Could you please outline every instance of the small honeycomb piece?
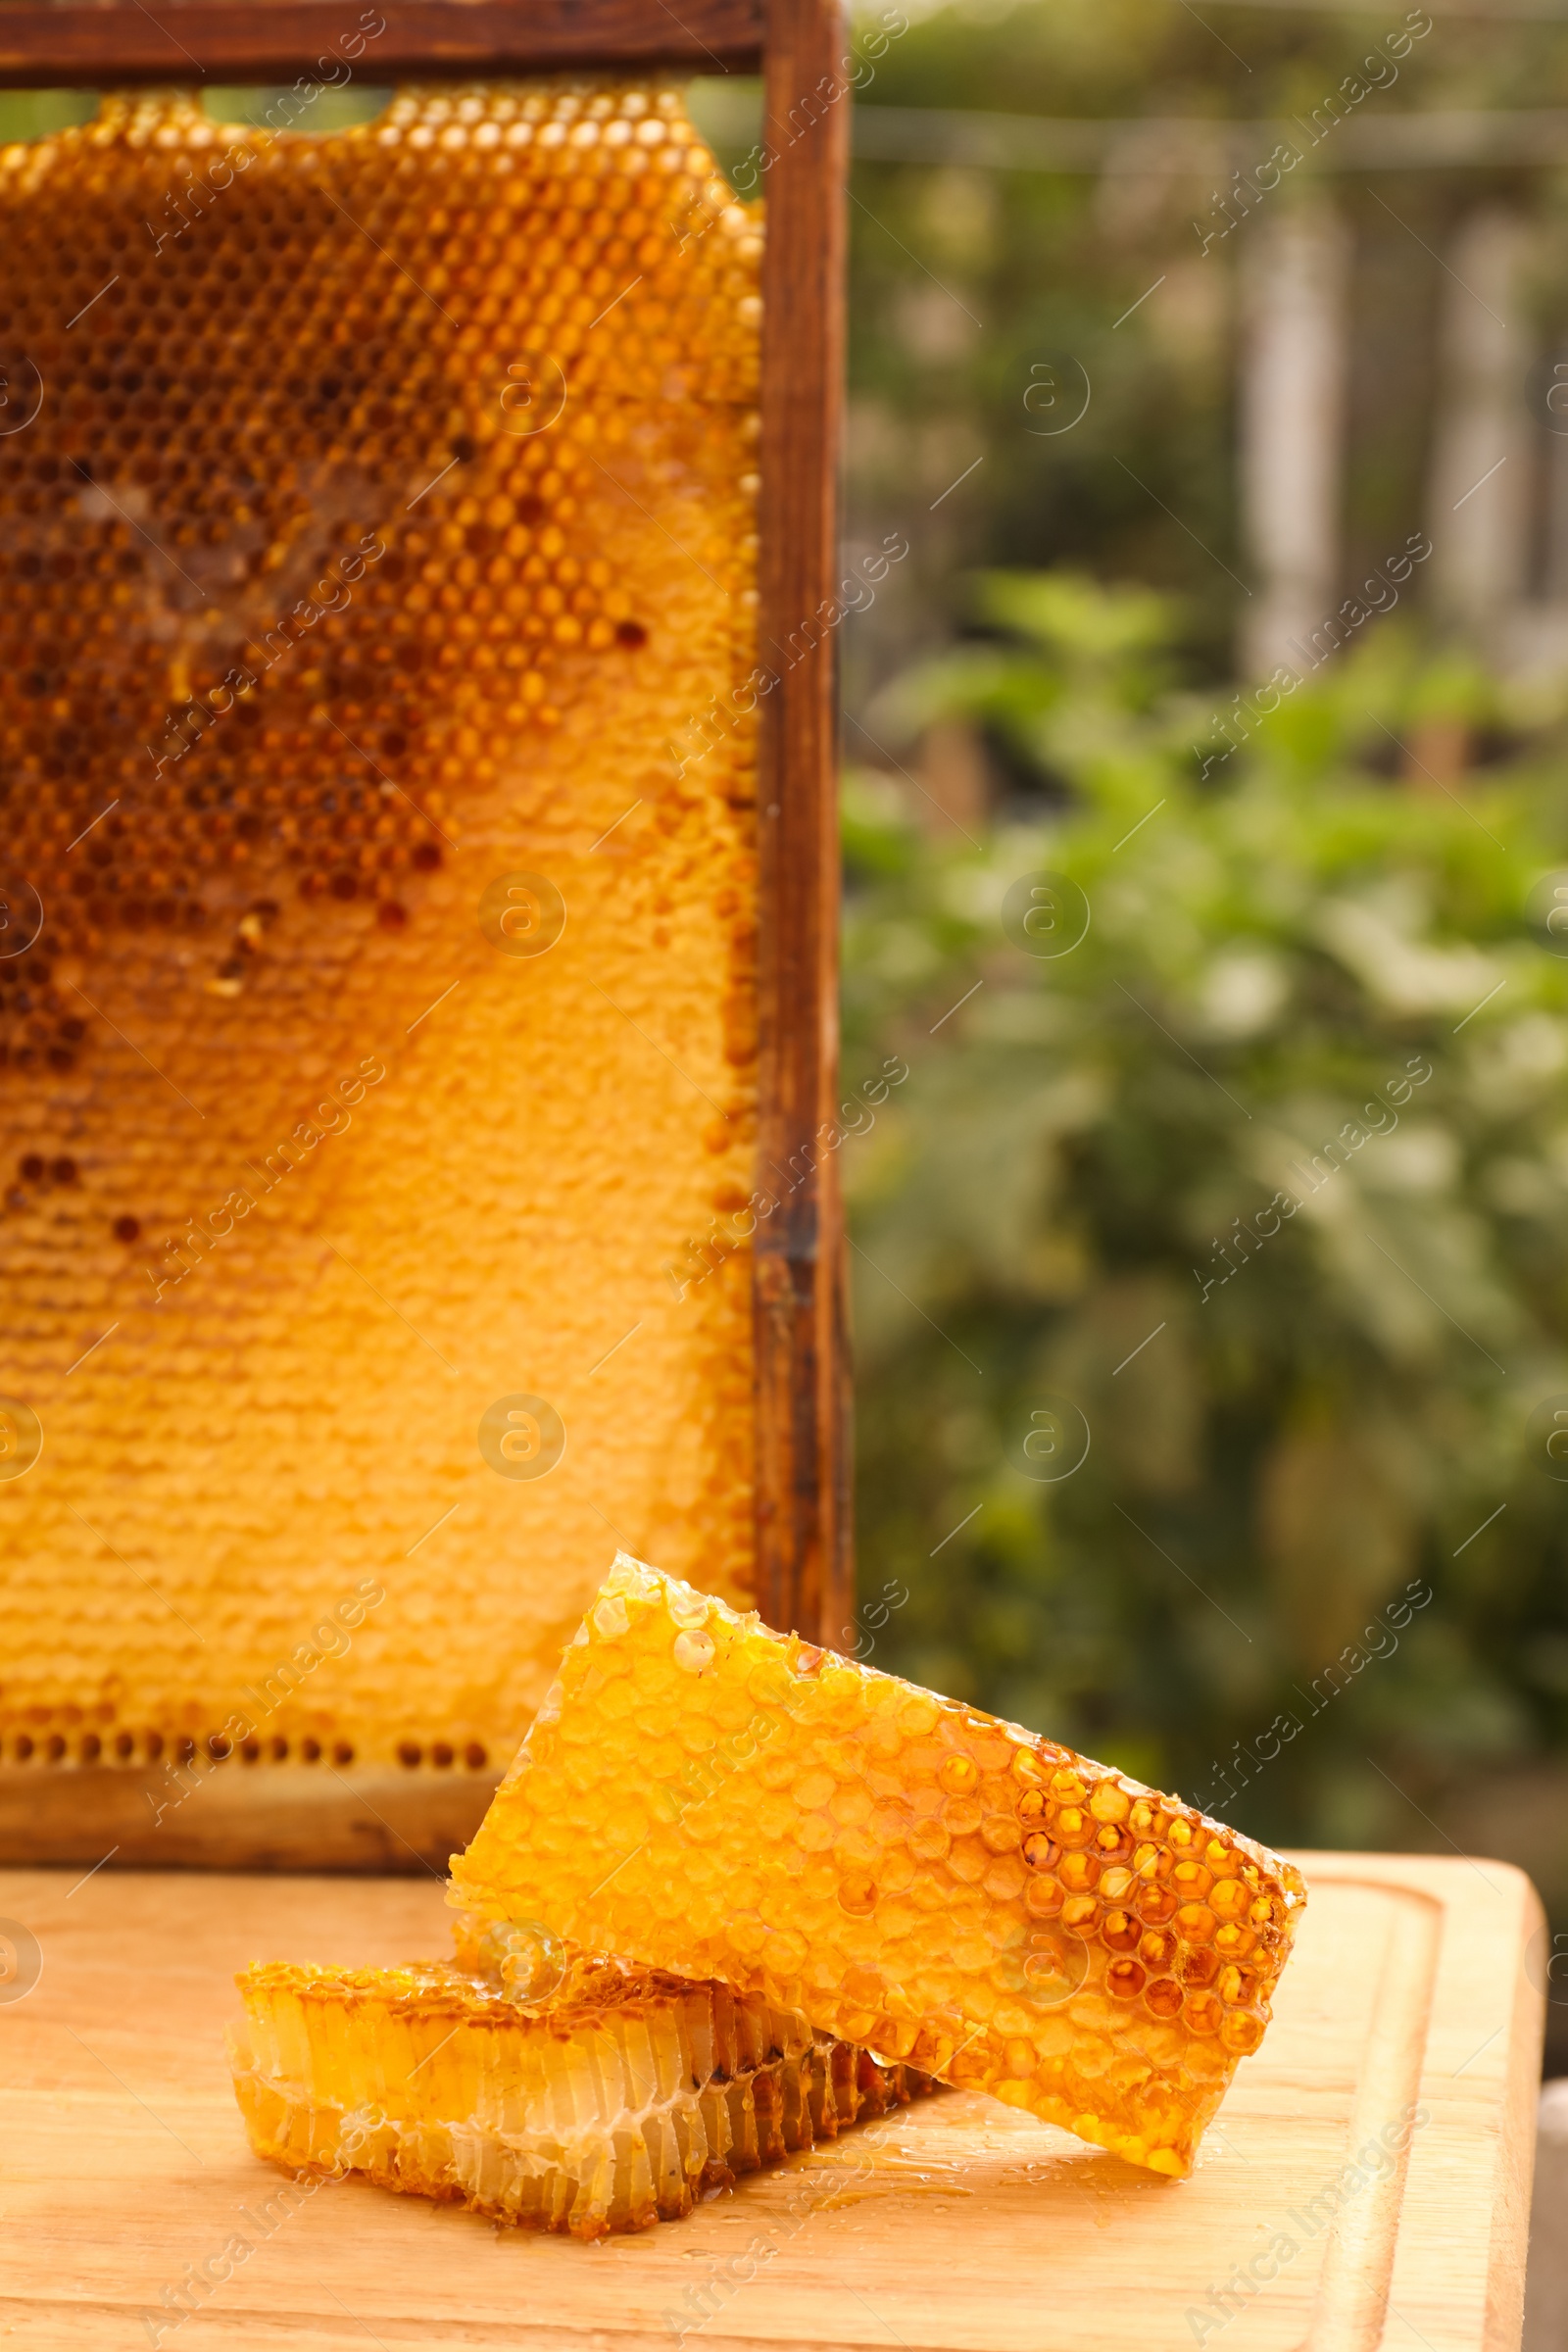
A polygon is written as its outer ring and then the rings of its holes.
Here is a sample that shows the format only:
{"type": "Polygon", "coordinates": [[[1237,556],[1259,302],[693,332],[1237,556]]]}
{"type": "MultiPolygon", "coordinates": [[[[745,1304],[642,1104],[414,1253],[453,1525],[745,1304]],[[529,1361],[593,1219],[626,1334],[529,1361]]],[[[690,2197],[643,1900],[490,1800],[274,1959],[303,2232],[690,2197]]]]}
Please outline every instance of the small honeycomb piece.
{"type": "Polygon", "coordinates": [[[457,1965],[429,1962],[384,1970],[257,1963],[237,1976],[246,2018],[229,2039],[234,2084],[253,2151],[296,2173],[360,2174],[384,2187],[466,2205],[492,2219],[593,2237],[686,2215],[703,2194],[935,2087],[912,2068],[880,2062],[757,1997],[583,1956],[536,1933],[460,1931],[457,1965]]]}
{"type": "Polygon", "coordinates": [[[1160,2175],[1184,2176],[1240,2058],[1258,2047],[1306,1891],[1295,1867],[1186,1806],[1043,1738],[765,1627],[622,1554],[562,1662],[564,1667],[469,1849],[455,1861],[451,1899],[499,1922],[530,1910],[584,1947],[729,1984],[960,2086],[985,2090],[1160,2175]]]}

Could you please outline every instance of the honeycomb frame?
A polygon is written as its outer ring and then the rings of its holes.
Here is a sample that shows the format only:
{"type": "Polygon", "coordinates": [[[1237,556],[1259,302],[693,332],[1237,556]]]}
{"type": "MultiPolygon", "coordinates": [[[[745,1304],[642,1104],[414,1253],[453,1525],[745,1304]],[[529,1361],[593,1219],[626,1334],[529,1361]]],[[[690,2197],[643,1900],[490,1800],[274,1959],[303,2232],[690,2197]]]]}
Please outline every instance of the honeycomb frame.
{"type": "MultiPolygon", "coordinates": [[[[778,682],[762,727],[760,1115],[763,1145],[798,1172],[785,1216],[758,1252],[760,1584],[777,1612],[824,1629],[843,1612],[848,1581],[840,1400],[819,1377],[839,1356],[841,1247],[831,1161],[818,1167],[814,1137],[836,1095],[831,1055],[833,860],[832,647],[807,642],[778,682]]],[[[168,1741],[154,1787],[130,1790],[86,1709],[74,1735],[48,1728],[24,1772],[0,1762],[0,1838],[30,1858],[86,1853],[108,1823],[124,1859],[241,1860],[342,1859],[380,1834],[380,1866],[407,1864],[398,1821],[433,1852],[443,1835],[416,1829],[407,1808],[429,1803],[354,1760],[365,1800],[337,1803],[316,1774],[234,1775],[224,1732],[168,1741]],[[205,1802],[146,1835],[139,1807],[170,1814],[198,1784],[205,1802]],[[38,1763],[63,1765],[58,1798],[37,1777],[38,1763]]],[[[837,432],[846,109],[830,109],[816,135],[764,154],[770,216],[764,330],[773,348],[761,399],[761,619],[784,633],[822,603],[836,575],[832,455],[837,432]]],[[[765,67],[769,106],[793,123],[798,103],[818,115],[813,93],[842,82],[844,29],[835,8],[789,0],[771,10],[765,44],[758,11],[741,0],[701,0],[677,30],[665,10],[555,8],[546,0],[501,57],[480,47],[420,51],[426,28],[397,21],[377,56],[400,74],[548,72],[591,59],[595,71],[765,67]]],[[[123,0],[117,6],[18,15],[8,78],[24,87],[157,79],[146,21],[123,0]]],[[[295,66],[282,19],[214,0],[203,16],[211,58],[235,80],[285,80],[295,66]]],[[[474,1744],[432,1741],[421,1760],[436,1809],[459,1793],[439,1773],[476,1769],[474,1744]]],[[[346,1762],[340,1742],[319,1741],[319,1761],[336,1771],[346,1762]]],[[[240,973],[216,970],[214,995],[240,973]]],[[[231,963],[256,943],[234,940],[231,963]]],[[[309,1731],[298,1753],[314,1758],[309,1731]]]]}

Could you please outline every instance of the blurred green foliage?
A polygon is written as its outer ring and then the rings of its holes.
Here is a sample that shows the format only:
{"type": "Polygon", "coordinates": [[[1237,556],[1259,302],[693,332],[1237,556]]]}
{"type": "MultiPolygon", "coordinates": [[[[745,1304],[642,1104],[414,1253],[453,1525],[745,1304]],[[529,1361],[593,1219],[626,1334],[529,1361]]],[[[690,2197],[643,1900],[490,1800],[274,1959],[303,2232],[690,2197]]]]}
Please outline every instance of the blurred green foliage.
{"type": "Polygon", "coordinates": [[[890,727],[963,716],[1001,733],[1054,796],[977,845],[923,835],[883,777],[853,779],[847,819],[846,1078],[892,1051],[910,1066],[869,1134],[845,1145],[855,1246],[861,1576],[869,1590],[896,1576],[913,1595],[878,1640],[877,1661],[1077,1742],[1273,1838],[1430,1844],[1416,1813],[1477,1771],[1568,1748],[1568,1495],[1526,1438],[1532,1410],[1568,1388],[1568,963],[1532,910],[1568,850],[1568,780],[1550,743],[1448,787],[1395,777],[1395,738],[1432,710],[1503,717],[1483,680],[1435,665],[1392,623],[1287,699],[1200,784],[1216,702],[1176,682],[1180,614],[1161,597],[1054,574],[985,577],[977,616],[992,634],[912,672],[883,699],[890,727]],[[1055,1484],[1025,1476],[1018,1447],[1043,1396],[1068,1398],[1092,1433],[1087,1459],[1055,1484]],[[1361,1668],[1343,1655],[1413,1579],[1436,1595],[1361,1668]],[[1285,1712],[1303,1727],[1230,1798],[1220,1767],[1285,1712]],[[1030,941],[1006,896],[1046,870],[1063,925],[1030,941]]]}

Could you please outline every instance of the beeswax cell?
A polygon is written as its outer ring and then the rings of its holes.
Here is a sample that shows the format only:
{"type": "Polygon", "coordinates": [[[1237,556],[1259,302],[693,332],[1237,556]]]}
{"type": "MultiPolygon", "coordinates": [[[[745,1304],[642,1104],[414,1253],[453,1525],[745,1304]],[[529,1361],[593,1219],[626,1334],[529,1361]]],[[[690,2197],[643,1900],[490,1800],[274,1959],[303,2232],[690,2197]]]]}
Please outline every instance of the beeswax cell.
{"type": "Polygon", "coordinates": [[[701,2195],[933,2087],[911,2068],[880,2062],[756,1997],[571,1954],[551,1959],[545,1987],[529,2002],[490,1971],[433,1963],[384,1970],[256,1964],[238,1977],[246,2017],[229,2044],[234,2083],[253,2150],[293,2173],[359,2174],[394,2190],[465,2203],[491,2218],[593,2237],[686,2215],[701,2195]]]}
{"type": "Polygon", "coordinates": [[[1258,2046],[1305,1892],[1295,1867],[1188,1808],[1045,1739],[768,1629],[623,1555],[564,1658],[562,1671],[470,1847],[453,1863],[452,1899],[501,1923],[526,1912],[587,1947],[731,1985],[805,2014],[814,2026],[1030,2111],[1156,2173],[1183,2175],[1240,2059],[1258,2046]]]}
{"type": "Polygon", "coordinates": [[[89,123],[0,152],[0,1224],[6,1351],[0,1374],[0,1763],[124,1764],[180,1803],[179,1761],[482,1771],[510,1754],[622,1531],[741,1599],[752,1578],[750,1252],[729,1220],[754,1184],[755,1023],[754,545],[760,219],[733,199],[665,81],[583,75],[401,93],[377,121],[317,136],[310,100],[273,107],[270,125],[215,124],[192,95],[110,96],[89,123]],[[516,1456],[526,1398],[544,1400],[564,1446],[516,1456]],[[485,1450],[492,1413],[514,1451],[485,1450]]]}

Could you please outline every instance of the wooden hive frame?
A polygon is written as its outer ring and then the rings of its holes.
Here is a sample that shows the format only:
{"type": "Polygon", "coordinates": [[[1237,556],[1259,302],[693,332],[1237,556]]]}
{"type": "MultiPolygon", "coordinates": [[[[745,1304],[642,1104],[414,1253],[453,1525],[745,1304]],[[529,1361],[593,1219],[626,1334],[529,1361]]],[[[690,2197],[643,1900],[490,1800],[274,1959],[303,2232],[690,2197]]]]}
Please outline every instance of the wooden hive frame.
{"type": "MultiPolygon", "coordinates": [[[[760,703],[759,1161],[808,1171],[754,1236],[757,1602],[766,1622],[828,1642],[839,1634],[853,1601],[844,1232],[835,1159],[815,1139],[836,1108],[838,903],[836,653],[832,632],[780,665],[776,687],[760,703]]],[[[847,28],[837,0],[378,0],[377,79],[479,78],[598,68],[763,74],[766,213],[760,399],[760,649],[783,646],[830,597],[836,576],[848,111],[842,72],[847,28]]],[[[156,17],[133,0],[24,0],[0,10],[0,88],[292,82],[332,37],[360,21],[325,0],[167,0],[156,17]]],[[[40,1786],[46,1775],[0,1772],[0,1839],[13,1859],[72,1859],[114,1838],[122,1815],[40,1786]]],[[[320,1837],[263,1819],[227,1819],[199,1851],[167,1859],[397,1866],[397,1848],[320,1817],[320,1837]]],[[[403,1823],[422,1849],[437,1852],[448,1833],[440,1820],[403,1823]]]]}

